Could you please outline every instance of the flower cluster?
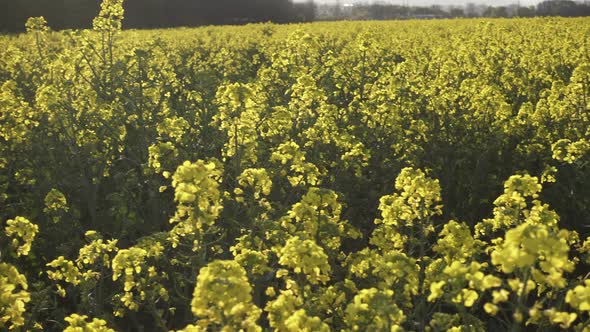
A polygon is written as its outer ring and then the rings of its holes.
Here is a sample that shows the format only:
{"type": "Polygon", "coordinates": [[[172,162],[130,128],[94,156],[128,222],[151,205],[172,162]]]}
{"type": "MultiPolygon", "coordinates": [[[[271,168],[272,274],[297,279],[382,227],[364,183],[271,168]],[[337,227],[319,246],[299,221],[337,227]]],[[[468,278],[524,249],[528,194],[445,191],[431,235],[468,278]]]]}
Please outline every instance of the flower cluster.
{"type": "Polygon", "coordinates": [[[221,176],[221,171],[217,165],[213,162],[207,163],[201,160],[194,163],[185,162],[178,168],[172,177],[172,185],[175,189],[175,200],[178,204],[176,213],[170,221],[176,224],[171,233],[171,239],[174,244],[178,244],[181,238],[189,236],[196,236],[194,245],[196,249],[200,245],[197,239],[209,228],[213,226],[223,207],[221,204],[221,193],[218,187],[221,176]]]}
{"type": "Polygon", "coordinates": [[[197,325],[203,328],[215,328],[225,330],[262,331],[256,322],[261,312],[252,302],[252,290],[244,269],[234,261],[214,261],[201,269],[198,277],[191,304],[193,314],[199,319],[197,325]]]}
{"type": "Polygon", "coordinates": [[[19,273],[15,267],[6,263],[0,263],[0,328],[5,328],[14,329],[24,325],[24,321],[25,305],[31,300],[30,293],[27,291],[28,287],[27,281],[25,276],[19,273]]]}
{"type": "Polygon", "coordinates": [[[100,11],[98,15],[93,21],[93,26],[94,30],[102,32],[108,32],[120,30],[122,28],[123,14],[124,16],[123,0],[102,0],[100,11]]]}
{"type": "Polygon", "coordinates": [[[24,256],[28,255],[32,244],[36,236],[39,231],[39,227],[35,224],[31,223],[28,219],[18,216],[14,219],[9,219],[6,226],[5,231],[6,235],[13,238],[11,243],[14,248],[16,248],[16,252],[18,256],[24,255],[24,256]]]}
{"type": "Polygon", "coordinates": [[[115,332],[115,330],[107,327],[107,323],[101,319],[94,318],[88,323],[88,316],[84,315],[73,314],[65,318],[65,321],[69,324],[64,330],[64,332],[115,332]]]}
{"type": "MultiPolygon", "coordinates": [[[[278,254],[280,264],[289,268],[295,273],[304,275],[310,283],[314,284],[328,282],[331,269],[328,263],[328,258],[323,249],[312,240],[303,240],[296,236],[287,240],[284,246],[278,254]]],[[[277,273],[277,278],[289,272],[280,269],[277,273]]]]}
{"type": "Polygon", "coordinates": [[[145,248],[139,247],[135,247],[119,250],[112,261],[113,281],[121,280],[123,283],[123,293],[115,296],[125,309],[121,308],[115,311],[115,315],[120,316],[125,316],[125,310],[137,311],[143,302],[154,303],[160,299],[167,300],[169,296],[167,289],[161,284],[161,280],[166,279],[167,275],[164,273],[160,273],[156,267],[150,264],[149,259],[159,257],[162,253],[163,247],[157,242],[155,243],[144,243],[145,248]]]}

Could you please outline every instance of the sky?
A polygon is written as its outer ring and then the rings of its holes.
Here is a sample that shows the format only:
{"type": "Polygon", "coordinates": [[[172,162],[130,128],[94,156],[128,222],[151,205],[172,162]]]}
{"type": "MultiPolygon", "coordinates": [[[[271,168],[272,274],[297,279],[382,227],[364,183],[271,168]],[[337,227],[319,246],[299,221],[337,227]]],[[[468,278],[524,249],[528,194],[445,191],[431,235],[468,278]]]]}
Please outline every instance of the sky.
{"type": "MultiPolygon", "coordinates": [[[[370,3],[374,2],[381,3],[401,4],[407,3],[411,6],[422,6],[439,5],[443,6],[454,5],[464,5],[467,3],[471,3],[498,6],[513,4],[517,3],[518,0],[406,0],[408,1],[400,0],[314,0],[314,2],[318,4],[329,3],[335,3],[339,2],[343,4],[346,3],[357,3],[355,2],[370,3]]],[[[539,4],[540,0],[520,0],[521,6],[527,6],[539,4]]]]}

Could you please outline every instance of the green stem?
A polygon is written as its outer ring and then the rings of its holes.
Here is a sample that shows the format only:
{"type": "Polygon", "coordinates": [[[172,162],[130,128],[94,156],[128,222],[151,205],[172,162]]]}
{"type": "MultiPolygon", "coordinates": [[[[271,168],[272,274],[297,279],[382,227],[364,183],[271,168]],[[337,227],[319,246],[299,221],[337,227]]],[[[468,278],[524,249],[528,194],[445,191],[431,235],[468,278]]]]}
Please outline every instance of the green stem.
{"type": "Polygon", "coordinates": [[[167,332],[168,330],[165,323],[160,314],[156,308],[152,300],[149,305],[150,312],[154,318],[156,325],[156,326],[159,330],[167,332]]]}

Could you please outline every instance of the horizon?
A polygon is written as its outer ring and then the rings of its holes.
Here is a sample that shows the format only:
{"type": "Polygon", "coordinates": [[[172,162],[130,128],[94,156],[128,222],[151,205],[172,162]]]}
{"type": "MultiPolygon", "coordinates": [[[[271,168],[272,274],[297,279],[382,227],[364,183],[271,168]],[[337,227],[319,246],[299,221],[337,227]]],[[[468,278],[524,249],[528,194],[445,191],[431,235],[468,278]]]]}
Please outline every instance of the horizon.
{"type": "MultiPolygon", "coordinates": [[[[503,6],[520,4],[522,6],[533,6],[543,1],[535,0],[499,0],[494,1],[484,0],[437,0],[382,0],[314,0],[315,4],[358,3],[375,3],[397,5],[422,6],[430,6],[434,5],[445,6],[464,6],[467,4],[472,3],[477,5],[498,6],[503,6]]],[[[295,0],[295,2],[304,2],[307,0],[295,0]]]]}

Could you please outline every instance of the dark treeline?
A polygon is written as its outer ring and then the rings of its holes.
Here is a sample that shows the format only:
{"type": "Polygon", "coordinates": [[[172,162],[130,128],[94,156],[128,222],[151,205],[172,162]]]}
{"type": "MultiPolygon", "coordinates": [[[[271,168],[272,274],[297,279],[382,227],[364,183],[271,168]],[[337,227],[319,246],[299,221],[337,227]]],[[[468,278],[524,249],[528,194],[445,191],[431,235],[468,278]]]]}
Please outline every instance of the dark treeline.
{"type": "MultiPolygon", "coordinates": [[[[124,0],[125,12],[124,28],[155,28],[220,24],[239,24],[270,21],[278,23],[311,21],[315,19],[328,20],[349,19],[367,20],[372,19],[377,20],[415,18],[489,17],[512,17],[561,16],[565,17],[590,16],[590,5],[589,1],[579,2],[568,0],[546,0],[535,6],[523,7],[516,4],[507,6],[495,6],[477,5],[470,3],[462,7],[444,7],[439,6],[415,7],[376,3],[370,4],[355,3],[351,0],[354,5],[345,4],[344,0],[338,4],[316,6],[312,0],[303,3],[290,0],[124,0]]],[[[102,0],[0,0],[0,32],[19,32],[24,30],[24,24],[28,17],[44,16],[52,29],[91,28],[92,20],[97,14],[102,0]]]]}
{"type": "MultiPolygon", "coordinates": [[[[279,23],[309,21],[313,20],[315,12],[313,2],[299,3],[294,3],[290,0],[125,0],[124,5],[126,11],[124,23],[124,28],[152,28],[217,24],[238,24],[270,21],[279,23]]],[[[92,20],[97,14],[102,0],[0,0],[0,32],[14,32],[23,31],[26,18],[34,16],[44,16],[52,29],[90,28],[92,24],[92,20]]]]}
{"type": "Polygon", "coordinates": [[[341,19],[352,20],[378,20],[420,18],[426,19],[431,18],[481,17],[519,17],[552,16],[573,17],[590,16],[590,1],[577,2],[570,0],[547,0],[540,3],[536,6],[519,6],[516,0],[513,5],[501,6],[478,5],[473,3],[468,3],[464,6],[449,7],[435,6],[426,7],[408,6],[380,3],[361,3],[347,4],[343,2],[336,4],[318,6],[316,18],[322,20],[337,20],[341,19]]]}

